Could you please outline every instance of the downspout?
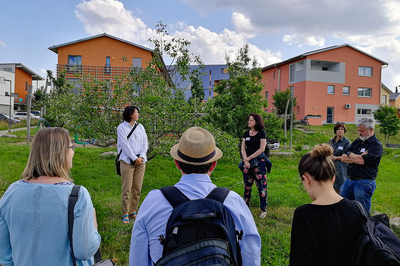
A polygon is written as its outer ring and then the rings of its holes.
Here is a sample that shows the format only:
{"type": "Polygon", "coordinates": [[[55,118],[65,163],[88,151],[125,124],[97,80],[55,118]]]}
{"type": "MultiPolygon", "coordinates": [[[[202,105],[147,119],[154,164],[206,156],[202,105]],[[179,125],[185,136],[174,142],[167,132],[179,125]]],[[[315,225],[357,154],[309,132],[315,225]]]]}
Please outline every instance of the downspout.
{"type": "Polygon", "coordinates": [[[281,80],[281,70],[282,69],[278,68],[278,92],[280,92],[281,80]]]}

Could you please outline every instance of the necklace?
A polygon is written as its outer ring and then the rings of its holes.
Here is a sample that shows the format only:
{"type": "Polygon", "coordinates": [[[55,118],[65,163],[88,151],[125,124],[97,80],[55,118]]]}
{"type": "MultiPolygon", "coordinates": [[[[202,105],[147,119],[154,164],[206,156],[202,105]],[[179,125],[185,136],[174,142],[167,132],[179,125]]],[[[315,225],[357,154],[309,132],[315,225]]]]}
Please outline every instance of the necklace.
{"type": "Polygon", "coordinates": [[[254,131],[250,130],[249,133],[250,136],[255,136],[258,132],[259,131],[254,131]]]}

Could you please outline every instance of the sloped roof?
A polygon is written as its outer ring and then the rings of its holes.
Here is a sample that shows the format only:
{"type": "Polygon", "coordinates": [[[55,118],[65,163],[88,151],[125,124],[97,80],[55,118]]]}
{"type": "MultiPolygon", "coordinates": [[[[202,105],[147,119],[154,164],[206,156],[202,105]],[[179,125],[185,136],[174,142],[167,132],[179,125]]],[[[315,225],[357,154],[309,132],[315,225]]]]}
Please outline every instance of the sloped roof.
{"type": "Polygon", "coordinates": [[[1,63],[0,66],[10,66],[12,65],[16,67],[14,68],[19,68],[21,69],[32,77],[32,80],[43,80],[45,79],[21,63],[1,63]]]}
{"type": "Polygon", "coordinates": [[[306,57],[310,55],[327,51],[343,47],[349,47],[370,57],[382,63],[382,65],[388,65],[388,63],[363,51],[349,44],[344,44],[331,46],[324,48],[307,52],[299,55],[277,63],[271,64],[263,68],[262,67],[262,71],[265,71],[269,69],[278,67],[289,63],[306,57]]]}
{"type": "Polygon", "coordinates": [[[386,84],[381,83],[381,88],[385,90],[390,94],[394,93],[385,85],[386,84]]]}
{"type": "Polygon", "coordinates": [[[389,95],[389,100],[391,100],[395,101],[399,96],[400,98],[400,93],[393,93],[389,95]]]}
{"type": "Polygon", "coordinates": [[[79,39],[74,41],[63,43],[58,45],[54,45],[48,48],[50,50],[58,54],[58,48],[74,44],[90,40],[102,37],[107,37],[126,43],[140,48],[151,52],[153,53],[154,52],[153,50],[126,40],[116,37],[106,33],[101,33],[103,34],[100,34],[92,36],[85,38],[79,39]]]}

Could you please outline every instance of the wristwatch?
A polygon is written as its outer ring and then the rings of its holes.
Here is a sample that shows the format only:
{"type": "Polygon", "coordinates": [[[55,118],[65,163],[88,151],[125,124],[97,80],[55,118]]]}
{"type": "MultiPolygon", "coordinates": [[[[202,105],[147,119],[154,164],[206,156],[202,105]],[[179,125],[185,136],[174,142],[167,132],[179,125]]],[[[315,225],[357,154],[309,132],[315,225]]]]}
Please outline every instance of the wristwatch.
{"type": "Polygon", "coordinates": [[[350,150],[349,153],[348,151],[346,155],[349,156],[351,152],[350,150]]]}

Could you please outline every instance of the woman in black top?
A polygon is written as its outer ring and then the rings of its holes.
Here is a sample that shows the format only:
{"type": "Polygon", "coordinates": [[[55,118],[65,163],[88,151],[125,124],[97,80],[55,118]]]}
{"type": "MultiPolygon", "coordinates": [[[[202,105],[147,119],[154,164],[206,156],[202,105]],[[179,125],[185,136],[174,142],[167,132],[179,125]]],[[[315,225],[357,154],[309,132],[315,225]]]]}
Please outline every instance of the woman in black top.
{"type": "Polygon", "coordinates": [[[243,138],[241,146],[241,152],[243,160],[238,167],[243,171],[244,187],[244,199],[247,205],[250,206],[252,186],[255,181],[259,192],[261,212],[260,217],[265,218],[267,214],[267,170],[266,168],[268,163],[270,163],[264,152],[266,144],[266,134],[264,130],[264,123],[262,117],[259,115],[253,113],[249,115],[248,124],[249,130],[245,132],[243,138]]]}
{"type": "Polygon", "coordinates": [[[342,197],[335,192],[333,185],[335,178],[335,166],[331,158],[333,152],[332,147],[327,144],[319,144],[301,158],[298,169],[304,188],[314,202],[298,207],[295,211],[292,226],[291,239],[290,266],[304,265],[333,266],[339,265],[343,266],[350,265],[357,241],[362,232],[361,225],[361,212],[355,203],[342,197]]]}
{"type": "Polygon", "coordinates": [[[334,184],[334,188],[337,193],[340,194],[340,188],[346,179],[348,178],[347,173],[347,164],[341,161],[342,155],[346,153],[347,149],[350,145],[350,141],[343,135],[346,133],[346,125],[342,122],[337,122],[334,127],[334,132],[336,136],[329,140],[329,144],[333,147],[333,154],[331,158],[334,162],[336,169],[336,176],[335,174],[336,179],[334,184]]]}

